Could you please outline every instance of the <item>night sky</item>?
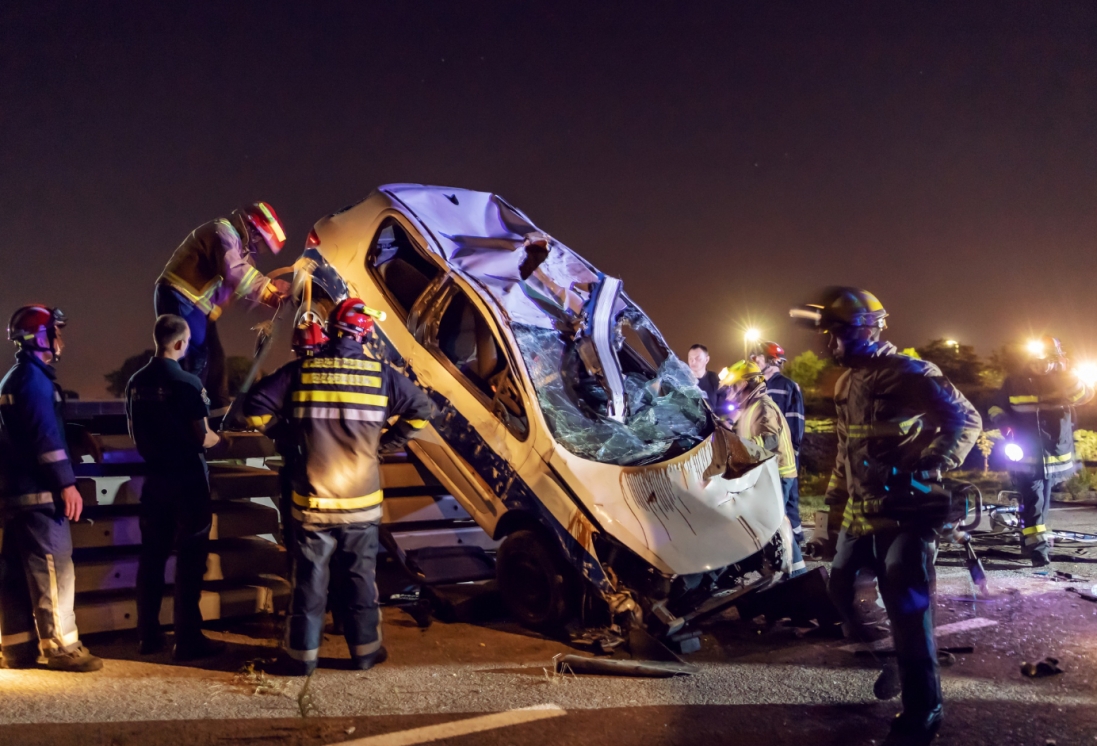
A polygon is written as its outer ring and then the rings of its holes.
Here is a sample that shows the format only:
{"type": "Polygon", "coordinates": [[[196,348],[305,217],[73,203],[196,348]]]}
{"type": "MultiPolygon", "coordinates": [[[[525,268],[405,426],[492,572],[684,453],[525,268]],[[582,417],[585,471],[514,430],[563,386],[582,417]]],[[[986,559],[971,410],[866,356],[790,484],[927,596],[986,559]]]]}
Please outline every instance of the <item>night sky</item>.
{"type": "MultiPolygon", "coordinates": [[[[681,355],[696,340],[710,345],[716,369],[737,359],[747,318],[797,353],[812,340],[787,324],[787,309],[825,284],[856,284],[876,292],[891,313],[889,337],[904,347],[947,336],[975,345],[981,353],[1029,331],[1057,333],[1071,349],[1097,354],[1097,9],[1093,2],[850,3],[539,3],[498,2],[272,3],[32,3],[15,1],[0,8],[0,315],[30,300],[61,306],[72,318],[59,378],[86,396],[103,395],[103,373],[151,344],[153,282],[174,248],[192,228],[257,198],[273,203],[288,228],[285,262],[266,259],[264,270],[292,262],[313,222],[390,181],[424,182],[499,192],[545,229],[624,283],[681,355]]],[[[253,324],[265,314],[236,307],[220,323],[229,353],[250,354],[253,324]]]]}

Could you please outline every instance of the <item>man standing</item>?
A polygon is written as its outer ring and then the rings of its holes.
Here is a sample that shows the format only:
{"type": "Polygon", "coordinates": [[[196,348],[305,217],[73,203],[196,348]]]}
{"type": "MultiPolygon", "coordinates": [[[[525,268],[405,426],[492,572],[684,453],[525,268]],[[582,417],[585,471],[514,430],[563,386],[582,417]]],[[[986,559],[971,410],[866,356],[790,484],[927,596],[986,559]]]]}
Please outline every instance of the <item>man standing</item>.
{"type": "Polygon", "coordinates": [[[237,299],[246,299],[274,307],[288,294],[288,283],[282,280],[270,280],[256,269],[255,258],[264,248],[277,255],[286,241],[284,230],[272,207],[264,202],[257,202],[232,214],[199,226],[176,249],[157,281],[154,293],[154,304],[157,315],[171,314],[183,317],[190,328],[191,340],[187,355],[182,361],[183,369],[197,376],[209,391],[214,416],[221,414],[228,403],[225,357],[215,323],[226,305],[237,299]]]}
{"type": "Polygon", "coordinates": [[[360,298],[342,300],[329,317],[330,342],[312,357],[291,362],[257,383],[249,393],[243,409],[250,425],[269,431],[284,424],[295,455],[288,463],[292,490],[289,529],[293,536],[287,543],[293,555],[292,591],[281,670],[292,675],[311,675],[317,665],[327,593],[332,571],[346,596],[337,604],[344,614],[345,637],[355,666],[365,671],[388,657],[381,643],[380,614],[375,577],[382,495],[378,451],[397,450],[427,424],[432,412],[431,400],[408,379],[365,353],[362,343],[374,324],[360,298]],[[382,434],[385,424],[393,415],[400,418],[382,434]]]}
{"type": "Polygon", "coordinates": [[[3,640],[2,668],[35,668],[40,652],[50,670],[87,672],[102,669],[102,661],[84,648],[79,639],[74,612],[75,579],[69,521],[79,521],[83,507],[69,456],[62,417],[62,388],[56,383],[53,365],[64,350],[60,331],[67,321],[60,310],[31,304],[16,311],[8,324],[8,338],[18,345],[15,364],[0,382],[0,521],[3,527],[0,552],[0,634],[3,640]]]}
{"type": "Polygon", "coordinates": [[[199,378],[183,370],[179,361],[185,357],[191,336],[187,322],[179,316],[165,314],[157,318],[154,329],[155,357],[131,378],[126,389],[126,404],[130,434],[149,469],[141,493],[140,525],[142,541],[137,580],[137,626],[140,638],[139,653],[146,656],[160,651],[165,644],[159,620],[165,581],[165,566],[174,545],[177,552],[175,576],[173,617],[175,636],[173,657],[181,662],[203,658],[222,652],[225,644],[207,638],[201,631],[202,619],[199,607],[202,580],[205,575],[212,518],[208,471],[203,452],[220,440],[208,427],[209,407],[199,378]]]}
{"type": "Polygon", "coordinates": [[[688,351],[687,360],[688,366],[697,380],[697,385],[705,394],[714,412],[720,413],[717,408],[720,403],[717,393],[720,387],[719,376],[714,372],[707,369],[710,358],[706,345],[694,344],[688,351]]]}
{"type": "Polygon", "coordinates": [[[1047,566],[1050,562],[1046,528],[1052,486],[1070,478],[1077,468],[1074,458],[1073,423],[1073,407],[1085,404],[1094,397],[1094,390],[1073,373],[1058,339],[1047,337],[1031,343],[1026,369],[1009,375],[993,401],[988,413],[994,426],[1001,429],[1007,440],[1007,464],[1014,486],[1021,496],[1022,552],[1036,567],[1047,566]]]}
{"type": "MultiPolygon", "coordinates": [[[[787,422],[775,403],[768,395],[766,382],[759,367],[749,360],[742,360],[729,367],[720,383],[727,388],[727,401],[731,408],[731,417],[737,436],[751,441],[777,456],[779,473],[787,516],[789,510],[789,496],[797,474],[796,462],[787,422]]],[[[794,541],[790,576],[794,577],[807,571],[799,545],[794,541]]],[[[795,525],[800,523],[797,515],[795,525]]]]}
{"type": "Polygon", "coordinates": [[[904,710],[894,722],[889,743],[929,744],[941,724],[943,710],[933,622],[934,591],[933,578],[934,533],[930,527],[901,525],[873,510],[887,494],[889,480],[898,475],[935,475],[959,467],[981,433],[981,420],[973,405],[930,363],[900,354],[893,345],[880,341],[887,313],[875,295],[855,288],[829,287],[817,302],[790,310],[791,317],[826,336],[833,360],[847,369],[838,380],[835,394],[838,453],[827,494],[831,534],[837,536],[829,586],[830,595],[852,634],[861,637],[854,609],[854,581],[859,570],[869,568],[876,574],[894,638],[904,710]]]}
{"type": "MultiPolygon", "coordinates": [[[[801,390],[798,384],[785,376],[781,372],[786,360],[785,352],[779,344],[771,342],[760,342],[748,359],[759,366],[766,381],[767,394],[782,413],[786,420],[798,471],[799,467],[799,455],[805,427],[804,404],[801,390]]],[[[804,536],[799,513],[799,484],[798,475],[792,479],[786,503],[786,510],[792,526],[794,538],[798,544],[803,544],[804,536]]]]}

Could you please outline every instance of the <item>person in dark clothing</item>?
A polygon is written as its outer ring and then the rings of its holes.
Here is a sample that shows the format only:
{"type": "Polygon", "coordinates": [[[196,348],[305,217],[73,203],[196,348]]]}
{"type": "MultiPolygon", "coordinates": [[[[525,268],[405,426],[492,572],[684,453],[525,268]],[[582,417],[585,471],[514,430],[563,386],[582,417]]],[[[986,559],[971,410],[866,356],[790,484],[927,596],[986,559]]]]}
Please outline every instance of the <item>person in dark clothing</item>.
{"type": "MultiPolygon", "coordinates": [[[[800,466],[800,452],[805,426],[805,412],[802,392],[798,384],[782,374],[782,368],[786,361],[784,349],[777,343],[770,341],[758,343],[749,358],[753,362],[760,368],[766,382],[767,394],[782,413],[786,420],[798,470],[800,466]]],[[[799,481],[797,476],[791,480],[787,494],[786,511],[792,525],[794,537],[798,544],[804,544],[804,534],[801,524],[799,509],[799,481]]]]}
{"type": "Polygon", "coordinates": [[[934,631],[934,533],[930,527],[903,525],[873,509],[888,492],[888,482],[896,473],[926,478],[959,467],[981,433],[981,418],[973,406],[931,363],[900,354],[894,346],[879,339],[888,314],[875,296],[861,289],[839,287],[826,289],[819,301],[790,311],[793,318],[827,336],[832,358],[846,369],[837,382],[835,394],[838,454],[826,496],[832,529],[838,528],[828,590],[851,635],[861,637],[854,608],[854,583],[859,570],[870,569],[876,574],[893,633],[903,710],[893,723],[888,744],[930,744],[941,724],[943,708],[934,631]]]}
{"type": "Polygon", "coordinates": [[[1022,551],[1036,567],[1050,565],[1047,522],[1052,487],[1070,478],[1078,468],[1074,453],[1074,407],[1085,404],[1093,398],[1094,390],[1070,370],[1070,365],[1058,339],[1049,337],[1031,344],[1030,357],[1025,370],[1007,376],[988,410],[993,425],[1001,430],[1007,439],[1007,467],[1015,487],[1021,497],[1022,551]]]}
{"type": "Polygon", "coordinates": [[[288,294],[289,286],[284,280],[271,280],[255,267],[255,258],[263,249],[277,254],[285,243],[285,233],[273,208],[263,201],[233,212],[231,216],[206,223],[197,228],[176,248],[157,281],[154,291],[154,307],[157,315],[171,314],[183,317],[191,330],[191,339],[186,356],[180,361],[183,369],[197,376],[208,390],[214,416],[221,414],[228,404],[227,378],[224,365],[225,357],[215,323],[227,305],[240,298],[275,307],[288,294]]]}
{"type": "Polygon", "coordinates": [[[208,555],[208,541],[212,523],[211,499],[205,449],[217,444],[219,437],[208,428],[209,405],[199,378],[183,370],[179,362],[186,354],[191,335],[186,320],[176,315],[161,315],[154,326],[156,356],[130,379],[126,388],[126,405],[130,434],[149,469],[141,492],[140,523],[142,541],[137,580],[137,626],[140,639],[139,651],[143,656],[163,650],[165,643],[159,620],[165,581],[165,567],[173,546],[177,553],[175,573],[173,619],[175,635],[173,658],[183,661],[209,657],[223,651],[226,645],[204,636],[199,604],[208,555]]]}
{"type": "Polygon", "coordinates": [[[79,639],[74,612],[75,578],[69,521],[79,521],[84,505],[77,487],[62,420],[63,393],[56,381],[53,365],[60,357],[63,347],[60,331],[67,321],[59,310],[35,304],[18,309],[8,324],[8,338],[18,345],[15,364],[0,382],[0,527],[2,531],[0,554],[0,628],[3,668],[36,668],[40,653],[50,670],[86,672],[102,669],[103,662],[85,649],[79,639]]]}
{"type": "Polygon", "coordinates": [[[426,394],[393,368],[366,355],[362,341],[374,324],[360,298],[342,300],[329,317],[330,342],[312,357],[293,361],[257,383],[249,392],[243,408],[250,426],[276,433],[293,455],[287,462],[292,490],[289,523],[292,538],[286,542],[293,553],[292,592],[280,671],[294,675],[310,675],[317,666],[324,612],[332,573],[337,575],[346,641],[356,667],[365,671],[388,657],[381,640],[379,600],[375,580],[382,498],[379,451],[397,450],[429,423],[433,408],[426,394]],[[395,415],[400,419],[383,432],[386,422],[395,415]]]}
{"type": "Polygon", "coordinates": [[[720,388],[720,382],[718,374],[707,369],[710,357],[706,346],[699,344],[695,344],[688,349],[687,362],[691,371],[697,380],[697,385],[705,394],[713,410],[719,414],[718,408],[721,403],[721,398],[718,393],[720,388]]]}

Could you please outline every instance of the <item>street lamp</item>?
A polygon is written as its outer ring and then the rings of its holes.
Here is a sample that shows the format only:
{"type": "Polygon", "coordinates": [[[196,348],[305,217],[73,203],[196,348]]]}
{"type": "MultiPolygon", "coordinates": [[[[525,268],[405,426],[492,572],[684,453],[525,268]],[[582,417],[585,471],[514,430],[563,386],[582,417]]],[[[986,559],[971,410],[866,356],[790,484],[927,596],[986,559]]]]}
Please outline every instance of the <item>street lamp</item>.
{"type": "Polygon", "coordinates": [[[744,358],[748,357],[750,353],[750,348],[759,341],[761,340],[761,331],[753,327],[747,329],[744,334],[744,358]]]}

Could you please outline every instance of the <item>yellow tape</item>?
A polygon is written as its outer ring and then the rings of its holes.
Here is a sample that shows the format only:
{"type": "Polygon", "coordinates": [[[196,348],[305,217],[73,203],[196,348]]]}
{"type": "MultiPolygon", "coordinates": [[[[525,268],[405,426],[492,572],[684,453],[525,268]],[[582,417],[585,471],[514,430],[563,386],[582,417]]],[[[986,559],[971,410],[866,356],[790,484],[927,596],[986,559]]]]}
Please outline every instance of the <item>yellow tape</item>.
{"type": "Polygon", "coordinates": [[[1046,532],[1046,527],[1043,523],[1035,526],[1027,527],[1022,530],[1022,534],[1026,536],[1042,533],[1046,532]]]}

